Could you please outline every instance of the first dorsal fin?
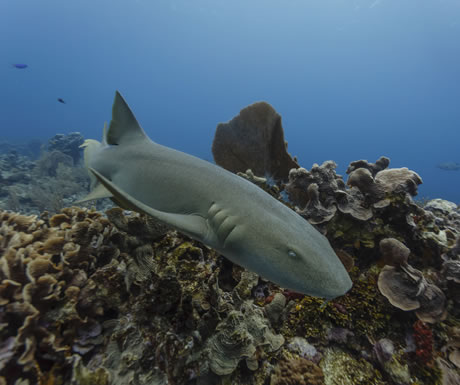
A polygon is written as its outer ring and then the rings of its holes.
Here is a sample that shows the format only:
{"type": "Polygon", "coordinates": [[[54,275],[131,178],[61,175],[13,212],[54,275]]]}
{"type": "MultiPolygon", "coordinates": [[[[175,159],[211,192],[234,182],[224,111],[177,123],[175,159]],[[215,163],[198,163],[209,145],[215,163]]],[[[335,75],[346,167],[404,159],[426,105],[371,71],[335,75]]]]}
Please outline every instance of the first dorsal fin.
{"type": "Polygon", "coordinates": [[[131,110],[126,102],[118,91],[116,91],[112,111],[112,118],[106,136],[107,145],[121,145],[125,143],[148,139],[144,131],[140,126],[131,110]]]}

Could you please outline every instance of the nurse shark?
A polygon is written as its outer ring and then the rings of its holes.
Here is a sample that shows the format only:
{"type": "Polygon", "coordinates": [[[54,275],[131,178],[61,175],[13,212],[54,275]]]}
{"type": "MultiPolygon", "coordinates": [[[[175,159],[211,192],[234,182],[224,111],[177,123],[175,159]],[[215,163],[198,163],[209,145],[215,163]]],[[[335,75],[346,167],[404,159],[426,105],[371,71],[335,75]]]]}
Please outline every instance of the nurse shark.
{"type": "Polygon", "coordinates": [[[112,118],[108,130],[104,128],[102,142],[94,140],[85,140],[85,164],[92,177],[93,190],[81,201],[109,197],[122,207],[152,216],[163,223],[214,249],[233,262],[258,274],[284,288],[309,295],[331,299],[346,293],[353,286],[350,277],[326,238],[298,214],[252,183],[216,165],[185,153],[158,144],[149,139],[118,90],[115,96],[112,112],[112,118]]]}

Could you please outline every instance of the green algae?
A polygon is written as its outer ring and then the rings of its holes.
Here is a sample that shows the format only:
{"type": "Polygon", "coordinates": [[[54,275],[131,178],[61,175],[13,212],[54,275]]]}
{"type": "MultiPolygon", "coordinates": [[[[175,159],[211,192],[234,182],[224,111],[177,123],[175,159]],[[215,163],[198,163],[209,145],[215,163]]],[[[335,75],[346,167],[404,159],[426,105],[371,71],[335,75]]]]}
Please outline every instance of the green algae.
{"type": "Polygon", "coordinates": [[[287,335],[294,335],[293,333],[299,332],[306,337],[326,338],[328,329],[332,326],[347,328],[353,331],[355,335],[367,338],[373,338],[384,334],[393,327],[390,321],[391,315],[395,311],[378,291],[376,287],[377,277],[377,272],[370,270],[367,275],[358,276],[358,269],[354,268],[351,273],[354,284],[350,292],[345,296],[336,299],[325,304],[322,299],[306,296],[295,305],[291,312],[288,320],[283,326],[283,332],[287,335]]]}

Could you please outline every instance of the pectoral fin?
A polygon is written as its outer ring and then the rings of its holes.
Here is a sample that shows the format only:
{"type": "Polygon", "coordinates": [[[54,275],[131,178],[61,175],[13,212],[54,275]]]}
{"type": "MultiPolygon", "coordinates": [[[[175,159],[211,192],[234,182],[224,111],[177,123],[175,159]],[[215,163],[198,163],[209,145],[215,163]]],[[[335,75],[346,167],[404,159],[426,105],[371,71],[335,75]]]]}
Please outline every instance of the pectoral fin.
{"type": "Polygon", "coordinates": [[[104,198],[112,198],[113,196],[111,192],[104,187],[104,185],[97,183],[94,189],[87,195],[82,199],[75,202],[77,204],[78,204],[91,200],[99,199],[104,198]]]}
{"type": "Polygon", "coordinates": [[[132,208],[137,211],[152,216],[165,224],[175,228],[179,231],[184,233],[197,240],[204,240],[207,233],[207,226],[204,218],[195,214],[188,214],[170,213],[158,210],[155,209],[139,201],[114,184],[93,168],[88,169],[95,175],[98,180],[113,196],[114,200],[124,207],[132,208]]]}

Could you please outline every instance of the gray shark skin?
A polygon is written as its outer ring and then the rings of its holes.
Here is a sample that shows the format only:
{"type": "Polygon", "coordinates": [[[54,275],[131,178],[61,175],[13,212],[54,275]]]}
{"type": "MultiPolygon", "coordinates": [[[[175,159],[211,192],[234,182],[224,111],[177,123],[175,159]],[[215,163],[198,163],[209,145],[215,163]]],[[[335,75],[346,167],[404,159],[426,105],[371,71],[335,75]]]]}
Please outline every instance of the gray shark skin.
{"type": "Polygon", "coordinates": [[[148,138],[121,95],[116,92],[109,129],[104,131],[102,143],[92,140],[85,141],[85,163],[92,174],[94,189],[83,201],[109,196],[122,207],[147,214],[214,249],[233,262],[258,274],[282,287],[301,293],[331,299],[344,294],[351,288],[352,283],[348,274],[326,238],[304,219],[293,211],[250,182],[213,164],[179,151],[157,144],[148,138]]]}

